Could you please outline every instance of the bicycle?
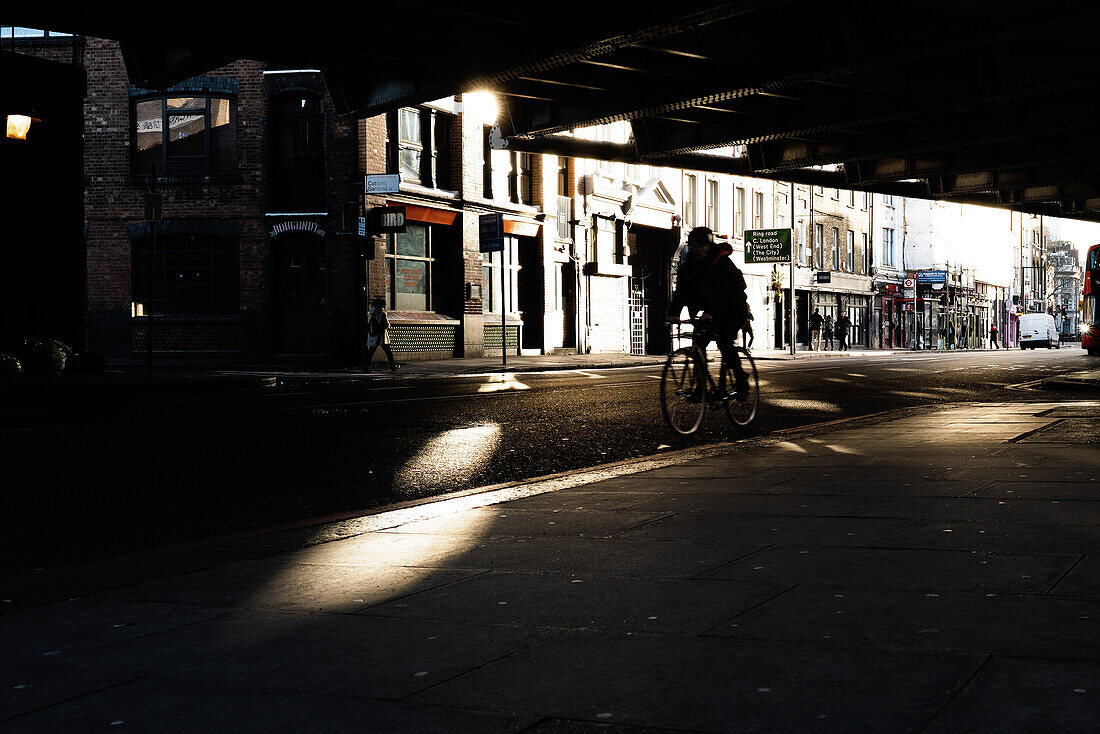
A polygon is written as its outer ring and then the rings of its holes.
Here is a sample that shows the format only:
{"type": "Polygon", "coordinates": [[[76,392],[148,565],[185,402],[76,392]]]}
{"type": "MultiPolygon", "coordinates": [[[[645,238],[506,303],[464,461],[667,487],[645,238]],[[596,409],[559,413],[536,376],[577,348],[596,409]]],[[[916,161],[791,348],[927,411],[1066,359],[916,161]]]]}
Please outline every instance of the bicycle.
{"type": "MultiPolygon", "coordinates": [[[[745,346],[734,347],[748,376],[748,394],[739,400],[734,394],[735,378],[733,368],[722,359],[720,363],[720,378],[717,384],[710,373],[706,351],[694,344],[677,349],[670,354],[663,370],[661,381],[661,407],[666,421],[672,430],[682,435],[690,435],[700,427],[708,404],[713,410],[723,406],[730,421],[739,426],[747,426],[755,418],[759,405],[759,380],[754,360],[745,346]],[[724,392],[718,388],[720,384],[725,386],[724,392]]],[[[680,334],[680,328],[683,323],[694,323],[697,330],[705,333],[706,327],[695,319],[673,321],[677,326],[676,338],[694,338],[694,333],[680,334]]]]}

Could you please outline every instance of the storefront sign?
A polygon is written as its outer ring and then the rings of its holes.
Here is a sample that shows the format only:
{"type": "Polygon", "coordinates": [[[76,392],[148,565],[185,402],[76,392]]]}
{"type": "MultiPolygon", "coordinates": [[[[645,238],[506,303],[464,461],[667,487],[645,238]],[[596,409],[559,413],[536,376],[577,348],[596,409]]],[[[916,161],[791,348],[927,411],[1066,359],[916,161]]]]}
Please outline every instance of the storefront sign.
{"type": "Polygon", "coordinates": [[[821,283],[831,283],[831,271],[817,271],[815,274],[816,282],[820,284],[821,283]]]}
{"type": "Polygon", "coordinates": [[[745,230],[745,264],[773,263],[789,263],[791,259],[791,231],[788,227],[784,229],[765,229],[745,230]]]}
{"type": "Polygon", "coordinates": [[[307,220],[290,220],[277,223],[272,228],[269,234],[273,237],[289,232],[304,232],[323,237],[326,233],[319,228],[318,222],[307,220]]]}
{"type": "Polygon", "coordinates": [[[368,211],[368,230],[373,234],[396,233],[404,233],[406,229],[406,210],[404,205],[395,205],[391,206],[373,207],[368,211]]]}
{"type": "Polygon", "coordinates": [[[946,283],[947,277],[946,271],[934,270],[922,270],[917,272],[917,282],[921,284],[942,283],[946,283]]]}

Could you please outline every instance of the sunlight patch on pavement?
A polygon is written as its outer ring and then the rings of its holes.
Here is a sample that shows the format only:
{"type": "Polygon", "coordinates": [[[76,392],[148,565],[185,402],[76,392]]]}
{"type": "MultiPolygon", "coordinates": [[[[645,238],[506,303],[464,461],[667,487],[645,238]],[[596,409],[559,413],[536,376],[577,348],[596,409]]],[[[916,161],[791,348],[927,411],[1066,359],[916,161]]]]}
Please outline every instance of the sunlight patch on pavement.
{"type": "Polygon", "coordinates": [[[498,392],[509,390],[527,390],[531,387],[516,379],[516,375],[507,373],[494,376],[496,379],[479,387],[477,392],[484,393],[498,392]]]}
{"type": "Polygon", "coordinates": [[[806,448],[793,442],[786,441],[775,444],[776,448],[796,453],[806,454],[809,453],[806,448]]]}
{"type": "Polygon", "coordinates": [[[823,412],[836,413],[842,412],[842,408],[838,405],[834,403],[817,400],[807,399],[794,399],[774,397],[768,397],[767,402],[769,406],[773,406],[784,409],[797,410],[807,410],[823,412]]]}

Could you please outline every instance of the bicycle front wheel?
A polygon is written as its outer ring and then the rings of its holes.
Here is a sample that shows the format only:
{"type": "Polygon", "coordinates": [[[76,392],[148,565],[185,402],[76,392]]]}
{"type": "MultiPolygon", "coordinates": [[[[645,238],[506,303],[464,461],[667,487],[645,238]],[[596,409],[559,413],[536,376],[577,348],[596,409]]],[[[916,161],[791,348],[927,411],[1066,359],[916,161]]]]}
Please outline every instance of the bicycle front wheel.
{"type": "Polygon", "coordinates": [[[672,430],[682,435],[689,435],[695,432],[701,424],[706,407],[704,374],[700,372],[694,348],[687,347],[674,351],[667,360],[662,374],[660,399],[664,418],[672,430]]]}
{"type": "MultiPolygon", "coordinates": [[[[753,359],[746,349],[738,347],[736,351],[741,361],[741,365],[748,375],[748,390],[743,401],[735,398],[731,392],[725,401],[725,407],[728,418],[737,425],[745,426],[752,422],[758,412],[759,404],[759,383],[757,370],[753,359]]],[[[736,383],[733,369],[730,365],[723,364],[726,389],[732,390],[736,383]]]]}

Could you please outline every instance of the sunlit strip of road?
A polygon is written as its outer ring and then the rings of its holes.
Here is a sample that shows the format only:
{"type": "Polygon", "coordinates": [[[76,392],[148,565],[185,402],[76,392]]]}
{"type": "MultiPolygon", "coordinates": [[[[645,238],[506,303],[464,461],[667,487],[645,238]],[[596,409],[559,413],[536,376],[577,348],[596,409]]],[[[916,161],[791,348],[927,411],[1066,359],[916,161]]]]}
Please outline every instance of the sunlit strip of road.
{"type": "MultiPolygon", "coordinates": [[[[488,391],[434,396],[425,396],[376,400],[317,404],[302,406],[289,406],[268,409],[272,412],[284,412],[327,409],[364,407],[369,406],[407,403],[426,402],[517,396],[525,394],[531,387],[526,385],[522,387],[503,388],[488,391]]],[[[606,390],[610,388],[653,384],[645,381],[617,382],[610,385],[576,385],[565,387],[558,385],[548,389],[560,390],[564,389],[575,390],[606,390]]]]}

